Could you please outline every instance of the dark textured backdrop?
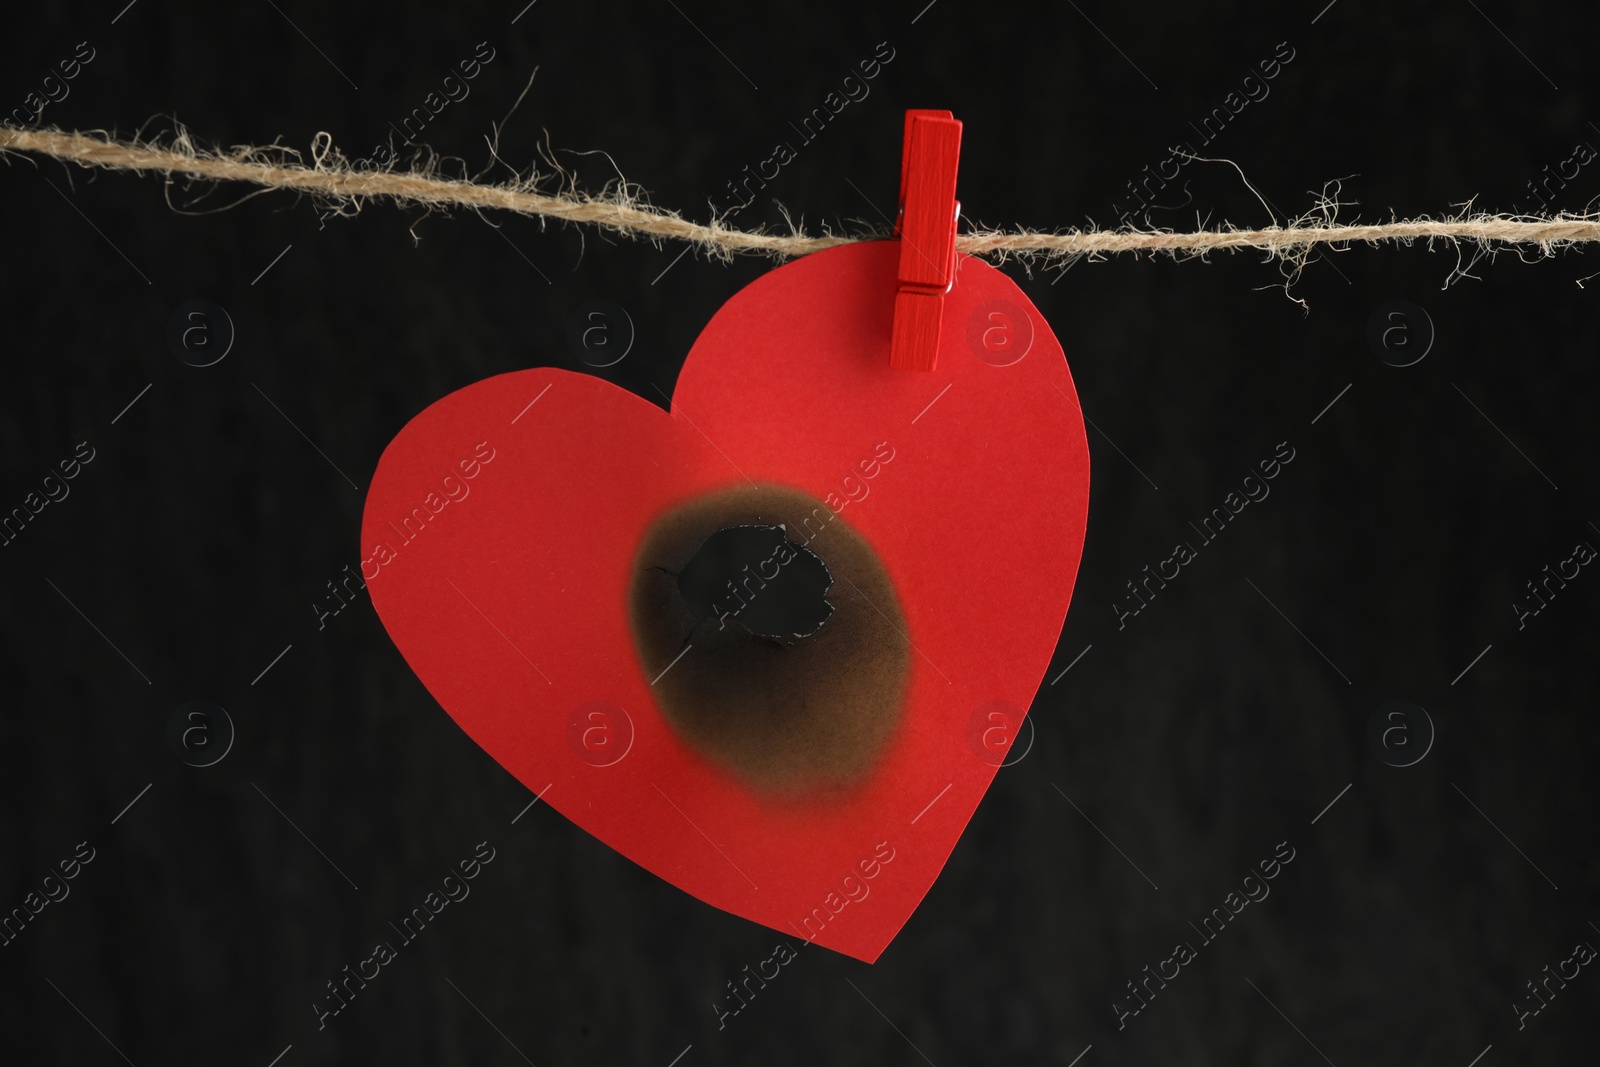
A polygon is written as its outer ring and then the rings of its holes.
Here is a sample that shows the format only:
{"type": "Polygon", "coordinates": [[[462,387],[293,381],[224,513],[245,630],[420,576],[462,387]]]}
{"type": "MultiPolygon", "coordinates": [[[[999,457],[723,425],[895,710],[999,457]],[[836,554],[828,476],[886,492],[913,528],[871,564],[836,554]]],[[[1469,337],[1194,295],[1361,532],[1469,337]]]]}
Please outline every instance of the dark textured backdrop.
{"type": "MultiPolygon", "coordinates": [[[[698,329],[764,262],[718,264],[664,249],[514,218],[432,217],[382,206],[322,225],[313,205],[276,194],[203,215],[242,196],[10,157],[0,171],[4,313],[0,509],[16,507],[83,441],[95,457],[0,553],[4,652],[0,769],[0,908],[15,908],[83,841],[95,858],[0,954],[0,1023],[6,1063],[247,1063],[391,1062],[512,1064],[679,1063],[1064,1063],[1354,1064],[1497,1063],[1565,1062],[1591,1044],[1600,979],[1585,969],[1521,1030],[1512,1003],[1596,929],[1594,612],[1600,579],[1585,569],[1519,631],[1512,600],[1583,540],[1599,547],[1594,420],[1596,255],[1470,263],[1447,250],[1351,248],[1312,264],[1286,300],[1278,270],[1248,254],[1180,264],[1127,259],[1017,277],[1062,338],[1089,419],[1094,481],[1083,569],[1054,664],[1034,708],[1034,748],[999,776],[926,901],[876,966],[809,949],[722,1031],[711,1005],[741,968],[769,956],[776,934],[712,909],[645,873],[540,805],[496,765],[429,699],[363,599],[317,628],[313,603],[356,554],[362,494],[390,436],[429,402],[480,377],[532,365],[584,367],[565,340],[573,309],[595,297],[626,307],[639,340],[606,378],[660,403],[698,329]],[[472,891],[319,1033],[311,1004],[331,979],[484,839],[497,851],[472,891]],[[1112,1002],[1282,841],[1296,851],[1271,888],[1120,1032],[1112,1002]],[[1225,533],[1120,632],[1112,603],[1283,440],[1297,457],[1225,533]],[[180,363],[164,338],[173,310],[196,297],[225,306],[238,332],[228,358],[205,370],[180,363]],[[190,698],[224,705],[238,730],[229,756],[204,770],[179,762],[164,736],[173,709],[190,698]],[[1398,298],[1423,306],[1438,333],[1425,360],[1403,370],[1383,363],[1365,337],[1373,311],[1398,298]],[[1438,738],[1418,765],[1387,767],[1367,741],[1373,710],[1395,698],[1426,707],[1438,738]]],[[[893,213],[903,108],[949,107],[966,122],[959,196],[975,221],[1041,227],[1113,223],[1134,180],[1286,43],[1294,57],[1200,154],[1231,159],[1279,212],[1299,213],[1330,178],[1361,217],[1537,205],[1530,180],[1559,208],[1579,208],[1600,189],[1600,165],[1568,163],[1581,143],[1598,146],[1588,19],[1562,4],[1081,4],[1027,11],[984,4],[623,5],[524,4],[190,4],[110,1],[9,10],[0,47],[0,102],[9,112],[86,39],[95,53],[43,122],[129,132],[154,116],[175,116],[208,142],[307,145],[319,129],[362,155],[484,40],[495,57],[423,134],[436,151],[486,165],[485,138],[538,69],[500,153],[522,166],[546,140],[589,190],[620,173],[693,216],[886,40],[896,57],[738,221],[778,221],[775,197],[812,228],[893,213]]],[[[1155,224],[1266,223],[1266,211],[1226,163],[1192,163],[1164,194],[1155,224]]]]}

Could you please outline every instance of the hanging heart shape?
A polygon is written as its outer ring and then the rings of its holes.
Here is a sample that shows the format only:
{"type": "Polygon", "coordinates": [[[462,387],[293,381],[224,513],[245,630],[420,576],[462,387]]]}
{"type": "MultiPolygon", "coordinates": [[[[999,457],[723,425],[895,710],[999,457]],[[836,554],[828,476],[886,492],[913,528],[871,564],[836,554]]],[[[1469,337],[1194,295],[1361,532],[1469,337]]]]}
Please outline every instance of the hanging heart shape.
{"type": "Polygon", "coordinates": [[[778,267],[737,293],[711,320],[686,359],[668,411],[596,377],[543,367],[494,376],[444,396],[410,421],[382,454],[367,498],[362,531],[363,569],[376,610],[403,656],[437,701],[490,756],[554,808],[623,855],[708,904],[871,963],[927,893],[1008,751],[1056,647],[1082,554],[1090,467],[1082,417],[1062,351],[1044,319],[1010,278],[982,261],[959,256],[933,373],[891,370],[888,355],[900,242],[843,245],[778,267]],[[704,595],[689,591],[686,576],[716,571],[719,530],[746,526],[768,546],[704,595]],[[790,631],[773,635],[771,588],[800,574],[822,597],[790,631]]]}

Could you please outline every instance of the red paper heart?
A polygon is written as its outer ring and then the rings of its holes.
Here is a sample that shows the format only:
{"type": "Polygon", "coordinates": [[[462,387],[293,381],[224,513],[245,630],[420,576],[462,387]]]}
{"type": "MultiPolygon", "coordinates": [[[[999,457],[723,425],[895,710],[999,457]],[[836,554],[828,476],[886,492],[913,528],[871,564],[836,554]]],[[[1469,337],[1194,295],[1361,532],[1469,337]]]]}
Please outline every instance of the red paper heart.
{"type": "Polygon", "coordinates": [[[933,374],[890,370],[887,354],[900,245],[880,242],[842,246],[780,266],[740,291],[714,316],[684,362],[670,412],[595,377],[542,367],[495,376],[446,395],[410,421],[383,452],[367,498],[363,525],[363,567],[376,610],[398,648],[434,697],[487,753],[558,811],[625,856],[713,906],[870,962],[876,959],[930,888],[1007,751],[1055,651],[1085,537],[1089,463],[1082,418],[1062,351],[1043,318],[1011,279],[982,261],[960,256],[933,374]],[[700,495],[748,483],[793,487],[828,504],[873,547],[887,570],[911,650],[900,724],[862,782],[843,792],[780,796],[755,788],[685,740],[662,711],[652,684],[665,663],[643,663],[630,626],[628,594],[642,540],[661,514],[700,495]],[[895,453],[868,481],[863,472],[880,441],[895,453]]]}

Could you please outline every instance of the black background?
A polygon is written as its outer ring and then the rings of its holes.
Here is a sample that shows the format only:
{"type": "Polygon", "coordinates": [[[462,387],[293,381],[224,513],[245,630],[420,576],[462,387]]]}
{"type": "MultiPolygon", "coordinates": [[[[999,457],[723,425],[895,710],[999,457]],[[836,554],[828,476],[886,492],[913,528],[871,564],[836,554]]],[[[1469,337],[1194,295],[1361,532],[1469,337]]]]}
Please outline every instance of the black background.
{"type": "MultiPolygon", "coordinates": [[[[629,357],[599,374],[658,403],[707,317],[769,263],[718,263],[666,248],[514,217],[443,216],[381,205],[324,223],[312,202],[271,194],[207,215],[251,191],[100,173],[13,155],[0,170],[5,322],[0,510],[10,511],[84,440],[97,458],[0,553],[4,630],[0,907],[9,912],[85,839],[97,857],[0,955],[0,1010],[8,1063],[260,1063],[380,1062],[512,1064],[699,1063],[1061,1063],[1364,1063],[1553,1063],[1589,1046],[1600,981],[1585,970],[1521,1031],[1512,1003],[1595,928],[1594,578],[1587,569],[1519,631],[1512,600],[1581,541],[1600,545],[1594,475],[1595,257],[1477,261],[1441,246],[1324,252],[1285,297],[1280,269],[1250,253],[1182,263],[1125,257],[1055,272],[1009,267],[1061,338],[1089,419],[1094,482],[1083,565],[1026,758],[1000,772],[937,884],[875,966],[810,948],[721,1031],[712,1005],[778,935],[698,903],[577,830],[532,798],[430,700],[363,598],[318,629],[313,604],[356,554],[362,497],[382,448],[414,413],[469,381],[525,366],[584,367],[565,341],[569,316],[592,297],[624,306],[639,333],[629,357]],[[472,893],[320,1032],[311,1002],[481,840],[497,850],[472,893]],[[1282,440],[1297,459],[1180,578],[1120,631],[1111,604],[1282,440]],[[1296,858],[1214,944],[1121,1031],[1111,1003],[1284,840],[1296,858]],[[180,763],[164,739],[171,711],[196,697],[226,706],[239,732],[227,758],[204,770],[180,763]],[[197,370],[167,348],[168,317],[195,297],[225,306],[238,333],[225,361],[197,370]],[[1397,770],[1368,746],[1369,717],[1391,698],[1419,702],[1438,730],[1426,759],[1397,770]],[[1365,340],[1373,311],[1397,298],[1425,307],[1438,336],[1416,366],[1389,367],[1365,340]]],[[[441,154],[488,166],[487,136],[539,71],[499,142],[502,158],[526,167],[545,143],[591,192],[620,174],[693,218],[885,40],[896,57],[738,220],[871,229],[893,212],[905,107],[949,107],[966,123],[959,187],[965,216],[987,226],[1112,226],[1132,181],[1286,41],[1296,56],[1201,155],[1230,158],[1283,218],[1341,177],[1347,218],[1538,206],[1525,185],[1600,138],[1583,73],[1593,65],[1588,22],[1562,4],[1076,4],[1028,9],[975,4],[624,5],[508,4],[180,4],[114,1],[9,10],[0,53],[0,101],[9,112],[86,38],[96,53],[43,123],[129,132],[176,117],[207,143],[308,145],[319,130],[361,156],[484,40],[496,57],[423,136],[441,154]]],[[[1271,221],[1232,166],[1193,162],[1149,221],[1164,226],[1271,221]]],[[[1593,164],[1551,197],[1578,210],[1600,187],[1593,164]]]]}

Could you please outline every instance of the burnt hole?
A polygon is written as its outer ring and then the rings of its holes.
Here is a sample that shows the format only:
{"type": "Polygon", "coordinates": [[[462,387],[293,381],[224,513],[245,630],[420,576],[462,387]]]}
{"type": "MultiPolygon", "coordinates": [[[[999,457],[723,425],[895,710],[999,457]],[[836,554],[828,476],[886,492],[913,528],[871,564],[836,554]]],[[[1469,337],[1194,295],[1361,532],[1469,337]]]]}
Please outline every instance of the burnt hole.
{"type": "Polygon", "coordinates": [[[773,525],[745,525],[723,528],[708,537],[676,577],[679,592],[700,625],[713,619],[720,630],[733,622],[755,635],[787,642],[815,634],[833,613],[835,607],[824,598],[834,581],[824,561],[807,547],[789,541],[785,524],[773,525]]]}
{"type": "Polygon", "coordinates": [[[902,717],[910,665],[905,621],[888,571],[870,544],[841,517],[807,494],[789,488],[744,486],[703,494],[657,516],[646,530],[629,579],[629,617],[641,668],[668,723],[683,741],[763,793],[790,794],[845,789],[860,784],[891,740],[902,717]]]}

